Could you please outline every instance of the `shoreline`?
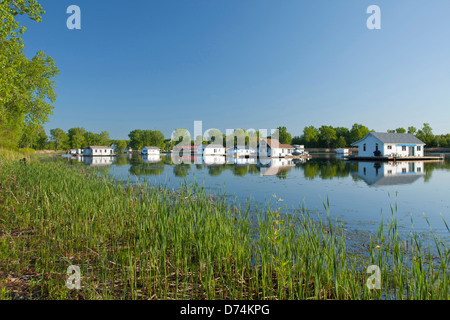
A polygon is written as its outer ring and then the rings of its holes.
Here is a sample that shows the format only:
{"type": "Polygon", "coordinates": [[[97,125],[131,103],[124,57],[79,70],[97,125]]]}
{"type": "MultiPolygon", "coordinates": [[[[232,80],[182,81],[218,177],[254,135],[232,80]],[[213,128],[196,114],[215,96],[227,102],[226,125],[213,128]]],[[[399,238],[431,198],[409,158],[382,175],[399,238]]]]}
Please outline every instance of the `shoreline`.
{"type": "MultiPolygon", "coordinates": [[[[433,290],[433,297],[440,296],[448,298],[448,293],[442,289],[449,281],[448,269],[426,269],[426,264],[436,258],[423,256],[420,263],[424,265],[419,269],[405,267],[426,248],[406,247],[396,236],[395,225],[389,226],[381,239],[372,238],[364,247],[365,256],[354,256],[345,245],[346,238],[342,230],[328,221],[313,221],[306,215],[295,217],[281,215],[278,208],[264,209],[255,214],[255,220],[250,224],[249,212],[237,211],[220,199],[211,200],[210,196],[192,187],[180,189],[174,198],[168,190],[145,187],[139,189],[114,185],[113,180],[95,175],[95,171],[78,168],[69,168],[61,164],[32,161],[24,164],[16,160],[1,160],[0,175],[3,182],[0,188],[1,247],[7,254],[3,263],[0,284],[4,297],[12,295],[15,290],[25,299],[97,299],[99,293],[103,298],[154,299],[277,299],[382,299],[386,293],[399,297],[408,291],[390,285],[393,275],[406,286],[421,286],[416,280],[425,275],[432,277],[438,272],[439,283],[424,283],[433,290]],[[364,272],[366,264],[389,260],[392,254],[401,255],[401,263],[390,266],[396,272],[383,274],[383,291],[370,291],[365,285],[367,278],[364,272]],[[83,275],[82,290],[68,290],[64,284],[67,277],[65,271],[70,264],[79,265],[83,275]],[[13,283],[12,278],[29,279],[13,283]]],[[[442,257],[441,265],[448,266],[448,257],[442,257]]],[[[419,297],[417,293],[410,291],[410,299],[419,297]]],[[[426,289],[423,297],[429,297],[426,289]]]]}

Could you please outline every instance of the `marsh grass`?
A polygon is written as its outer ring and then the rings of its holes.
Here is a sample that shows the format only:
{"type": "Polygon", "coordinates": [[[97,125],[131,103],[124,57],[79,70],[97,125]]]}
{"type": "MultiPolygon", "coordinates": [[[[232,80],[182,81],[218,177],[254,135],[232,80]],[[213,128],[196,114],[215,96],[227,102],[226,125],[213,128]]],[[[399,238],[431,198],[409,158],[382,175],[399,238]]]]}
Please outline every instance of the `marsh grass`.
{"type": "MultiPolygon", "coordinates": [[[[198,186],[185,184],[176,190],[163,186],[119,184],[87,167],[69,167],[61,163],[19,162],[20,156],[3,154],[0,158],[0,298],[47,299],[315,299],[449,299],[449,251],[439,239],[434,240],[438,255],[433,255],[431,249],[423,244],[418,234],[412,233],[409,241],[400,240],[397,232],[394,207],[391,213],[392,219],[386,229],[383,221],[378,234],[371,238],[366,254],[357,256],[349,253],[343,228],[329,218],[319,220],[306,214],[290,215],[282,214],[282,201],[278,197],[276,207],[268,206],[255,212],[248,207],[238,209],[224,197],[214,197],[206,193],[198,186]],[[366,272],[368,265],[379,265],[382,271],[382,290],[369,290],[366,283],[369,276],[366,272]],[[66,271],[71,264],[81,268],[81,290],[69,290],[65,285],[68,275],[66,271]]],[[[328,212],[328,198],[323,207],[328,212]]]]}

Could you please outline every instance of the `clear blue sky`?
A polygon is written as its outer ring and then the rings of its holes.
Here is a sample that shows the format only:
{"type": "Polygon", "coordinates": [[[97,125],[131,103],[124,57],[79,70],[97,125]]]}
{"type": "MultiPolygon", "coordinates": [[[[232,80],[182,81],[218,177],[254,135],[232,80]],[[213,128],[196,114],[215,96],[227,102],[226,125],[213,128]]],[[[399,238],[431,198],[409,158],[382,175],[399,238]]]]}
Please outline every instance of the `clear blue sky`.
{"type": "Polygon", "coordinates": [[[168,137],[174,128],[183,127],[193,131],[193,120],[203,120],[203,129],[216,128],[222,130],[236,128],[272,129],[284,124],[293,135],[300,135],[306,125],[327,125],[351,127],[356,121],[378,131],[413,125],[420,128],[424,122],[429,122],[437,134],[450,132],[450,0],[388,0],[143,0],[40,0],[46,12],[42,23],[26,22],[28,29],[24,37],[27,56],[41,49],[54,58],[61,72],[56,81],[58,98],[46,129],[80,127],[96,133],[106,129],[114,139],[127,139],[130,131],[136,129],[160,130],[168,137]],[[81,8],[82,30],[67,30],[67,7],[73,3],[81,8]],[[381,30],[370,30],[366,28],[367,7],[373,4],[381,7],[381,30]]]}

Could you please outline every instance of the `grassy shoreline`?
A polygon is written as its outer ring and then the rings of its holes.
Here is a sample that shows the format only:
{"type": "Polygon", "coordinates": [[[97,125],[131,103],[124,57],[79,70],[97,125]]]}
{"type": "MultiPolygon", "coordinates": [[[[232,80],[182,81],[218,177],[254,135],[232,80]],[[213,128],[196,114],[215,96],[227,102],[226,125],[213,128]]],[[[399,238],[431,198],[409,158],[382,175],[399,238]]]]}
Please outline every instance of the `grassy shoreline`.
{"type": "Polygon", "coordinates": [[[0,298],[7,299],[300,299],[449,299],[449,267],[450,251],[436,238],[433,250],[439,252],[437,256],[431,253],[431,248],[424,246],[418,234],[411,234],[411,241],[402,241],[398,236],[394,217],[387,230],[381,223],[379,234],[368,243],[366,255],[356,256],[347,250],[344,231],[329,220],[315,221],[306,215],[282,216],[278,208],[266,208],[256,213],[237,210],[223,199],[214,199],[194,186],[186,186],[176,191],[162,187],[121,185],[108,178],[100,177],[90,168],[70,168],[61,163],[20,162],[21,155],[4,152],[0,156],[0,298]],[[66,288],[67,268],[72,265],[79,266],[81,273],[81,290],[66,288]],[[370,275],[366,272],[369,265],[378,265],[381,270],[381,290],[369,290],[366,283],[370,275]]]}

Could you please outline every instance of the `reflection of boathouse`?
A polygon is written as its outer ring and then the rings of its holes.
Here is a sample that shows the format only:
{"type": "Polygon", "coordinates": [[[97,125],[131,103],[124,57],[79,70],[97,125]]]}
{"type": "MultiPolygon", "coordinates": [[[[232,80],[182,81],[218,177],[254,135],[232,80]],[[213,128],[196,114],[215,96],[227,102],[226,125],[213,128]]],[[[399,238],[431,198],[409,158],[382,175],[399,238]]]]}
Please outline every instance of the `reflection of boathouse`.
{"type": "Polygon", "coordinates": [[[82,161],[84,165],[95,166],[108,166],[113,164],[115,157],[113,156],[100,156],[94,157],[88,156],[84,156],[82,157],[77,157],[78,161],[82,161]]]}
{"type": "Polygon", "coordinates": [[[278,175],[280,172],[287,171],[291,170],[295,165],[294,161],[293,159],[285,158],[260,158],[258,162],[257,166],[260,171],[261,175],[264,176],[278,175]]]}
{"type": "Polygon", "coordinates": [[[161,161],[161,157],[158,153],[158,155],[154,154],[155,155],[148,154],[150,155],[142,155],[142,162],[145,163],[157,163],[161,161]]]}
{"type": "Polygon", "coordinates": [[[214,156],[212,155],[206,156],[207,155],[203,156],[203,164],[210,165],[224,165],[226,162],[226,160],[224,156],[214,156]]]}
{"type": "Polygon", "coordinates": [[[253,165],[257,163],[257,161],[256,157],[242,158],[232,156],[228,156],[227,158],[226,156],[226,163],[229,164],[240,166],[246,166],[253,165]]]}
{"type": "Polygon", "coordinates": [[[365,181],[370,186],[396,185],[405,184],[409,184],[414,182],[424,175],[424,161],[417,161],[413,162],[358,162],[358,171],[351,174],[365,181]]]}

